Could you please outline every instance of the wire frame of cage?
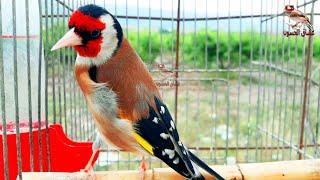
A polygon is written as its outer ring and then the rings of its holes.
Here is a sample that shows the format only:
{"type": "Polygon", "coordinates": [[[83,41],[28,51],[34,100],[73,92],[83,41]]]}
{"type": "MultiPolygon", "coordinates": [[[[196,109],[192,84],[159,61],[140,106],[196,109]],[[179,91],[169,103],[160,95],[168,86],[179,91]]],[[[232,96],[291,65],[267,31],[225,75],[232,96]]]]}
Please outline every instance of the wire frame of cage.
{"type": "MultiPolygon", "coordinates": [[[[52,0],[45,1],[39,0],[39,37],[38,66],[27,66],[27,105],[27,112],[26,118],[30,124],[36,119],[41,124],[43,118],[46,127],[56,123],[62,124],[67,135],[74,140],[83,141],[93,140],[95,135],[95,126],[82,95],[74,78],[73,70],[76,54],[70,47],[51,53],[50,48],[67,30],[68,17],[77,7],[87,4],[94,3],[104,7],[118,18],[124,30],[125,35],[146,63],[160,89],[163,97],[173,115],[183,141],[202,159],[210,164],[230,164],[244,162],[278,161],[292,159],[310,159],[319,157],[319,128],[320,124],[319,111],[319,84],[314,74],[315,70],[310,62],[315,58],[312,49],[313,37],[284,37],[281,32],[289,27],[282,12],[285,5],[295,3],[298,8],[311,17],[311,21],[320,15],[313,10],[317,0],[305,1],[273,1],[261,0],[259,10],[255,9],[254,1],[238,1],[237,14],[232,14],[235,2],[228,0],[229,2],[201,0],[201,4],[197,0],[146,1],[138,0],[134,2],[126,0],[120,1],[52,0]],[[35,91],[30,85],[32,81],[38,83],[38,87],[35,91]],[[152,9],[154,3],[158,3],[160,11],[152,9]],[[38,73],[37,77],[31,77],[32,70],[38,73]],[[186,8],[191,2],[194,10],[186,8]],[[34,103],[32,92],[38,97],[34,103]],[[246,14],[243,13],[243,8],[247,10],[246,14]],[[204,16],[198,16],[200,11],[204,16]]],[[[103,149],[95,169],[99,170],[122,169],[133,169],[138,167],[141,158],[135,154],[121,151],[106,144],[103,149]]],[[[16,1],[12,0],[12,14],[13,70],[14,88],[12,92],[14,99],[14,123],[19,124],[21,119],[19,109],[21,101],[19,101],[18,54],[21,49],[16,48],[19,41],[16,30],[16,1]]],[[[1,109],[3,141],[3,153],[5,179],[9,179],[8,170],[6,124],[10,121],[7,108],[5,66],[2,53],[0,64],[1,109]]],[[[31,50],[30,17],[29,0],[25,0],[25,23],[27,62],[31,60],[30,54],[31,50]]],[[[19,178],[21,179],[21,157],[20,140],[17,136],[19,178]]],[[[166,166],[155,158],[149,157],[150,167],[161,167],[166,166]]],[[[47,167],[40,167],[40,172],[47,168],[50,172],[50,159],[47,167]]],[[[1,48],[6,44],[3,40],[4,35],[1,30],[2,39],[1,48]]],[[[29,166],[34,167],[32,156],[29,166]]],[[[15,131],[19,135],[19,127],[15,131]]],[[[32,144],[32,134],[29,142],[32,144]]],[[[32,132],[32,125],[28,130],[32,132]]]]}

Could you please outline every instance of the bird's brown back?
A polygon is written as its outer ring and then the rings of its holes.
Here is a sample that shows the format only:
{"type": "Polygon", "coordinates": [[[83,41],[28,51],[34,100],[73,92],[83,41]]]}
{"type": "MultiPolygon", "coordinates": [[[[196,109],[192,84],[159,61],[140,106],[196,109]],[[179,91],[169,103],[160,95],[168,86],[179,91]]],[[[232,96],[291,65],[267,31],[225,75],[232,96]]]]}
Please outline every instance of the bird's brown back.
{"type": "Polygon", "coordinates": [[[121,118],[130,120],[135,121],[139,119],[148,115],[148,104],[154,106],[153,96],[161,97],[160,96],[159,92],[149,72],[133,48],[132,48],[127,39],[124,38],[120,47],[116,52],[113,57],[109,59],[106,63],[102,65],[97,68],[97,82],[104,83],[118,95],[118,116],[121,118]]]}

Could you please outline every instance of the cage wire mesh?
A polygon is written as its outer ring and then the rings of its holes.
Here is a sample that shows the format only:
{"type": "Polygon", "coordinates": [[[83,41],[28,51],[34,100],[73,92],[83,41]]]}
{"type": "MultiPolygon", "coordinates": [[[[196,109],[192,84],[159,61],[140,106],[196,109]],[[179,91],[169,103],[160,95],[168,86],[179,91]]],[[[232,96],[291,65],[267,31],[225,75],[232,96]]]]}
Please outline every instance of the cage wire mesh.
{"type": "MultiPolygon", "coordinates": [[[[73,70],[76,54],[70,47],[51,53],[50,48],[68,29],[67,24],[69,15],[80,6],[93,3],[104,7],[118,19],[126,36],[147,65],[161,91],[162,96],[170,109],[179,130],[181,138],[199,157],[210,164],[230,164],[242,162],[256,162],[319,158],[320,98],[319,78],[320,42],[317,34],[313,37],[284,37],[282,32],[289,29],[290,20],[282,13],[285,5],[292,4],[311,17],[311,21],[319,22],[320,5],[315,0],[307,1],[231,0],[226,1],[214,0],[138,0],[134,1],[122,0],[98,0],[94,1],[82,0],[42,0],[8,1],[1,0],[1,10],[1,42],[0,81],[2,132],[4,171],[8,171],[6,130],[5,125],[12,122],[17,124],[22,120],[44,122],[46,126],[57,123],[62,124],[66,133],[71,139],[79,141],[93,141],[95,134],[95,126],[82,95],[74,78],[73,70]]],[[[105,145],[96,165],[96,170],[134,169],[138,168],[141,156],[118,150],[109,145],[105,145]]],[[[155,158],[148,158],[150,168],[166,166],[155,158]]],[[[21,178],[21,149],[17,148],[19,174],[21,178]]],[[[320,24],[314,24],[316,31],[320,24]]],[[[19,127],[15,132],[19,134],[19,127]]],[[[17,144],[19,148],[19,135],[17,144]]]]}

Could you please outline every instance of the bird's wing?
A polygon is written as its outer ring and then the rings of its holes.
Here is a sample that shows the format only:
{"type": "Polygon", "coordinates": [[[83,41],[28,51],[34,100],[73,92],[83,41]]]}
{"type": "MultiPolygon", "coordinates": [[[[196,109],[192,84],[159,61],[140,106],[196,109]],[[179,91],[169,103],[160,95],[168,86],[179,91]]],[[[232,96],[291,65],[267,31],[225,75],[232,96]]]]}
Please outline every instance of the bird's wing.
{"type": "Polygon", "coordinates": [[[136,131],[135,137],[141,146],[151,154],[157,157],[163,161],[169,166],[182,175],[188,178],[195,177],[197,176],[197,170],[195,170],[188,156],[188,153],[184,146],[179,139],[179,136],[171,116],[166,106],[155,96],[156,109],[152,108],[152,106],[149,106],[149,116],[150,117],[138,120],[134,125],[135,133],[136,131]]]}
{"type": "Polygon", "coordinates": [[[292,11],[289,16],[292,18],[299,17],[304,18],[309,21],[309,19],[304,13],[297,9],[296,9],[292,11]]]}
{"type": "Polygon", "coordinates": [[[152,106],[149,106],[149,117],[147,118],[138,120],[134,125],[136,139],[139,143],[145,149],[151,154],[157,157],[163,161],[169,166],[182,175],[188,178],[198,178],[202,179],[203,177],[197,168],[194,163],[198,164],[200,161],[200,166],[214,176],[218,175],[218,179],[224,179],[220,176],[210,168],[205,163],[200,160],[193,157],[194,156],[182,143],[179,138],[177,130],[168,109],[159,98],[155,97],[154,98],[156,109],[152,108],[152,106]]]}

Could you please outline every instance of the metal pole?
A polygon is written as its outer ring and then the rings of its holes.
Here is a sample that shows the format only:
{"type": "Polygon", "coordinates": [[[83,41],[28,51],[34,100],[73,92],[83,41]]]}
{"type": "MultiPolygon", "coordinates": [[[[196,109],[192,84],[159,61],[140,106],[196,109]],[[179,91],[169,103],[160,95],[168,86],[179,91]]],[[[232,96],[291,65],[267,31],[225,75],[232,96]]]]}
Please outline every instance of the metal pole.
{"type": "MultiPolygon", "coordinates": [[[[43,46],[42,37],[43,33],[42,24],[42,3],[41,1],[43,0],[38,0],[39,8],[39,27],[40,31],[39,42],[39,55],[38,60],[39,58],[38,75],[38,109],[37,113],[38,117],[38,142],[39,154],[38,152],[39,158],[39,171],[42,171],[42,153],[41,128],[42,124],[41,126],[41,103],[42,95],[41,90],[42,82],[41,84],[42,76],[42,50],[43,46]]],[[[45,64],[46,66],[46,63],[45,64]]]]}
{"type": "MultiPolygon", "coordinates": [[[[180,0],[178,0],[178,4],[177,21],[176,39],[176,57],[175,66],[175,70],[178,70],[179,68],[179,52],[180,34],[180,0]]],[[[177,126],[178,114],[178,79],[178,71],[176,71],[175,74],[175,79],[176,77],[175,84],[175,113],[174,118],[175,116],[175,123],[177,126]]]]}
{"type": "MultiPolygon", "coordinates": [[[[307,106],[308,88],[309,76],[310,68],[312,61],[312,54],[313,40],[313,36],[309,36],[308,39],[308,43],[306,61],[306,65],[304,81],[304,93],[303,100],[302,115],[300,125],[299,147],[299,150],[302,150],[304,142],[304,135],[305,121],[307,117],[307,106]]],[[[311,22],[313,22],[313,16],[312,14],[314,10],[314,2],[312,3],[311,16],[311,22]]],[[[299,153],[299,159],[302,159],[302,153],[299,153]]]]}
{"type": "Polygon", "coordinates": [[[19,125],[20,121],[19,110],[19,106],[18,81],[17,57],[17,41],[16,34],[17,36],[16,19],[16,1],[14,0],[12,0],[12,10],[13,36],[13,52],[14,72],[14,95],[15,113],[16,133],[16,139],[17,155],[18,171],[18,175],[19,179],[22,179],[22,167],[21,150],[20,131],[19,125]]]}
{"type": "Polygon", "coordinates": [[[26,12],[26,27],[27,45],[26,44],[27,52],[27,63],[28,89],[28,107],[29,125],[29,133],[30,141],[29,139],[30,145],[30,170],[32,171],[34,170],[33,155],[33,142],[32,123],[32,101],[31,97],[32,93],[31,86],[31,76],[30,57],[30,37],[29,18],[29,0],[25,0],[26,12]]]}
{"type": "MultiPolygon", "coordinates": [[[[4,179],[7,180],[9,179],[8,166],[8,155],[7,136],[7,131],[6,112],[5,101],[6,103],[4,84],[4,73],[3,54],[3,40],[1,37],[0,42],[0,81],[1,107],[2,129],[2,146],[3,154],[2,159],[3,157],[4,173],[4,179]]],[[[0,0],[0,34],[2,37],[2,4],[0,0]]]]}

